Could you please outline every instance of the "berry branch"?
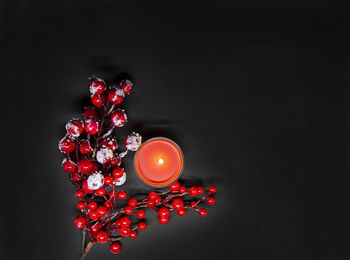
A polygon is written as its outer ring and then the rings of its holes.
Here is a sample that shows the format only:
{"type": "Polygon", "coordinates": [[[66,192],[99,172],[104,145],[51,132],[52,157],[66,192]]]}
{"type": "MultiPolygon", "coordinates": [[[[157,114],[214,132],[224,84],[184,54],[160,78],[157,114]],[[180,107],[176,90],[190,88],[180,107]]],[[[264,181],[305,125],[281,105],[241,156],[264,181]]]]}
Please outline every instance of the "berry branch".
{"type": "Polygon", "coordinates": [[[152,191],[144,198],[139,201],[135,198],[130,198],[127,205],[123,207],[118,207],[120,202],[127,199],[127,193],[118,188],[126,182],[127,175],[121,165],[122,159],[131,151],[137,151],[141,144],[142,137],[134,132],[127,136],[124,143],[126,149],[122,152],[117,153],[118,143],[111,135],[114,129],[124,126],[128,120],[125,111],[117,107],[131,91],[133,87],[131,80],[122,80],[117,87],[111,87],[107,89],[105,82],[101,79],[94,77],[90,80],[89,87],[93,106],[85,109],[81,119],[73,119],[66,124],[67,135],[59,143],[59,148],[66,156],[62,162],[63,169],[67,173],[72,184],[76,187],[75,196],[79,200],[76,205],[81,214],[74,219],[74,226],[82,230],[82,253],[80,259],[84,259],[95,243],[109,243],[110,251],[115,254],[120,252],[121,248],[120,240],[127,238],[135,239],[140,231],[145,230],[147,226],[144,220],[146,216],[146,211],[148,207],[157,214],[159,223],[165,225],[170,221],[170,212],[176,212],[180,216],[184,216],[188,210],[195,210],[204,218],[207,214],[207,210],[203,208],[198,209],[198,204],[204,201],[209,205],[213,205],[216,199],[212,196],[216,191],[216,186],[210,185],[206,194],[203,187],[189,187],[181,186],[179,181],[170,184],[166,191],[152,191]],[[184,201],[185,196],[189,197],[191,201],[184,201]]]}

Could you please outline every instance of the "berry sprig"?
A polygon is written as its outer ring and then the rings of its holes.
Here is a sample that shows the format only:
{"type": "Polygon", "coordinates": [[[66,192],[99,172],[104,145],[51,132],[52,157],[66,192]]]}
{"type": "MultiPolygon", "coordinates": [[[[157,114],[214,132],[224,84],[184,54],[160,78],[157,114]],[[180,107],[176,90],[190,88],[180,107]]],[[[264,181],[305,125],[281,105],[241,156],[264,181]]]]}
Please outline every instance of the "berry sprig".
{"type": "Polygon", "coordinates": [[[210,185],[206,194],[203,187],[194,187],[186,188],[177,181],[169,185],[167,191],[152,191],[143,199],[139,201],[135,198],[129,198],[127,206],[119,207],[119,201],[127,199],[127,193],[117,187],[123,185],[126,181],[126,173],[121,166],[122,158],[126,156],[129,151],[137,151],[141,144],[142,137],[138,134],[133,132],[125,138],[124,143],[126,149],[122,152],[117,152],[118,144],[112,133],[114,129],[124,126],[128,120],[125,111],[117,107],[132,90],[134,84],[129,80],[122,80],[117,87],[113,86],[108,88],[104,80],[94,77],[90,79],[89,88],[93,106],[85,109],[82,115],[82,119],[72,119],[66,125],[67,134],[59,143],[59,148],[66,156],[62,162],[62,167],[68,175],[70,180],[76,187],[75,196],[79,200],[75,206],[81,213],[73,221],[75,227],[81,229],[83,235],[81,260],[85,257],[95,243],[104,243],[109,242],[111,253],[120,253],[121,245],[119,241],[127,237],[134,239],[138,236],[137,230],[145,230],[147,226],[144,220],[148,207],[157,213],[159,223],[164,225],[170,221],[170,213],[176,211],[178,216],[184,216],[188,210],[195,210],[204,218],[207,214],[207,210],[203,208],[198,209],[198,205],[205,200],[208,205],[213,205],[216,199],[212,196],[216,191],[216,186],[210,185]],[[88,233],[90,240],[85,246],[85,240],[88,233]],[[184,200],[184,196],[189,196],[191,200],[184,200]]]}

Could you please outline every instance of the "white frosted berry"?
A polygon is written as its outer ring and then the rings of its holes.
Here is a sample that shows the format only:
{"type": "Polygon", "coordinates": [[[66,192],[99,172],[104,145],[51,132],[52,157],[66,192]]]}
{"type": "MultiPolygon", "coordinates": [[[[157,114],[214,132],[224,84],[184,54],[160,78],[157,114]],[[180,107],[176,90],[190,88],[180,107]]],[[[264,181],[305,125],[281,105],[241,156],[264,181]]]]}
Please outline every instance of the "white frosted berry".
{"type": "Polygon", "coordinates": [[[97,151],[96,156],[96,160],[101,164],[105,164],[111,162],[111,159],[112,161],[114,155],[112,150],[108,148],[101,148],[97,151]]]}
{"type": "Polygon", "coordinates": [[[141,146],[142,138],[138,133],[133,132],[133,133],[128,136],[125,140],[125,145],[128,150],[132,151],[136,151],[141,146]]]}
{"type": "Polygon", "coordinates": [[[95,172],[89,176],[87,180],[87,184],[88,188],[92,190],[96,190],[103,186],[104,180],[104,176],[100,173],[102,172],[95,172]]]}
{"type": "Polygon", "coordinates": [[[126,174],[125,171],[121,178],[116,179],[115,184],[116,186],[120,186],[124,184],[126,180],[126,174]]]}

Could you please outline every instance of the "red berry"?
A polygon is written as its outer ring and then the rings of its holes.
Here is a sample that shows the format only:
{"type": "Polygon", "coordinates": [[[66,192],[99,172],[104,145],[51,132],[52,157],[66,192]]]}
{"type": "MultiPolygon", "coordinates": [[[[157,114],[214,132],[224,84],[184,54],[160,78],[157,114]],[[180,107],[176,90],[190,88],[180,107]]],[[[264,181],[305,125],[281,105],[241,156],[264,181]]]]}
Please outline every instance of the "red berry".
{"type": "Polygon", "coordinates": [[[93,120],[97,120],[98,119],[98,115],[94,108],[87,108],[83,113],[82,117],[84,121],[84,122],[91,119],[93,120]]]}
{"type": "Polygon", "coordinates": [[[158,195],[157,195],[154,201],[155,201],[156,205],[157,204],[161,203],[162,199],[162,197],[158,195]]]}
{"type": "Polygon", "coordinates": [[[103,197],[106,193],[105,189],[104,188],[100,188],[96,190],[96,194],[101,197],[103,197]]]}
{"type": "Polygon", "coordinates": [[[148,199],[147,204],[149,207],[153,207],[155,204],[154,200],[149,200],[148,199]]]}
{"type": "Polygon", "coordinates": [[[137,236],[137,232],[135,231],[131,231],[129,235],[129,236],[131,239],[135,239],[137,236]]]}
{"type": "Polygon", "coordinates": [[[106,176],[104,179],[104,184],[107,186],[111,185],[114,181],[114,178],[111,176],[106,176]]]}
{"type": "Polygon", "coordinates": [[[109,250],[114,254],[118,254],[122,248],[122,247],[119,242],[114,242],[109,246],[109,250]]]}
{"type": "Polygon", "coordinates": [[[145,218],[146,214],[147,213],[143,210],[139,210],[136,214],[137,218],[141,219],[145,218]]]}
{"type": "Polygon", "coordinates": [[[122,89],[118,88],[113,88],[109,90],[108,94],[108,98],[111,103],[116,104],[120,104],[123,100],[125,95],[122,89]]]}
{"type": "Polygon", "coordinates": [[[110,164],[111,164],[112,167],[120,166],[121,162],[121,159],[119,155],[115,154],[114,155],[114,156],[110,164]]]}
{"type": "Polygon", "coordinates": [[[186,213],[186,209],[182,208],[178,210],[177,211],[178,215],[180,216],[184,216],[186,213]]]}
{"type": "Polygon", "coordinates": [[[98,223],[97,223],[91,227],[91,230],[95,233],[99,231],[100,227],[98,223]]]}
{"type": "Polygon", "coordinates": [[[179,192],[182,194],[187,192],[187,188],[185,186],[181,186],[179,189],[179,192]]]}
{"type": "Polygon", "coordinates": [[[85,124],[85,127],[84,128],[86,133],[93,135],[97,134],[99,130],[100,126],[99,122],[95,120],[87,120],[85,124]]]}
{"type": "Polygon", "coordinates": [[[158,220],[159,223],[163,225],[168,223],[169,222],[169,218],[165,218],[159,217],[158,220]]]}
{"type": "Polygon", "coordinates": [[[91,220],[96,220],[100,217],[99,216],[95,210],[90,210],[88,215],[91,220]]]}
{"type": "Polygon", "coordinates": [[[110,245],[110,249],[111,253],[116,254],[120,252],[121,250],[121,244],[118,242],[114,242],[110,245]]]}
{"type": "Polygon", "coordinates": [[[182,199],[178,198],[175,198],[172,203],[172,207],[173,206],[175,210],[178,210],[184,207],[184,203],[182,199]]]}
{"type": "Polygon", "coordinates": [[[111,114],[111,120],[112,124],[116,127],[120,127],[124,126],[127,120],[127,117],[124,111],[125,110],[117,109],[116,111],[111,114]]]}
{"type": "Polygon", "coordinates": [[[105,90],[106,89],[106,85],[104,81],[101,79],[95,77],[91,79],[89,85],[89,90],[92,95],[98,94],[102,94],[105,90]]]}
{"type": "Polygon", "coordinates": [[[75,197],[78,199],[80,199],[84,197],[84,192],[81,190],[76,190],[75,193],[75,197]]]}
{"type": "Polygon", "coordinates": [[[118,198],[123,200],[126,199],[127,195],[125,191],[120,191],[118,195],[118,198]]]}
{"type": "Polygon", "coordinates": [[[168,218],[170,216],[170,212],[168,208],[164,207],[161,207],[158,212],[159,217],[164,218],[168,218]]]}
{"type": "Polygon", "coordinates": [[[96,209],[98,205],[95,201],[92,201],[88,203],[88,208],[91,210],[95,210],[96,209]]]}
{"type": "Polygon", "coordinates": [[[120,221],[120,220],[119,219],[115,221],[115,225],[118,230],[121,226],[120,221]]]}
{"type": "Polygon", "coordinates": [[[121,226],[125,227],[130,226],[131,222],[130,218],[126,216],[125,216],[121,218],[120,219],[120,226],[121,226]]]}
{"type": "Polygon", "coordinates": [[[67,153],[69,153],[73,152],[75,148],[75,144],[73,140],[68,136],[64,137],[64,138],[60,140],[59,144],[59,148],[61,152],[69,154],[67,153]]]}
{"type": "Polygon", "coordinates": [[[103,139],[100,144],[100,147],[103,148],[108,148],[112,150],[113,151],[115,151],[116,150],[118,146],[117,143],[114,138],[108,137],[104,139],[103,139]]]}
{"type": "Polygon", "coordinates": [[[217,191],[217,189],[215,185],[210,185],[208,190],[209,190],[210,193],[216,193],[217,191]]]}
{"type": "Polygon", "coordinates": [[[105,97],[104,95],[100,95],[96,94],[92,96],[91,99],[92,104],[97,107],[100,107],[104,105],[106,100],[105,101],[105,97]]]}
{"type": "Polygon", "coordinates": [[[66,158],[65,158],[62,163],[62,166],[64,170],[65,171],[69,173],[71,173],[75,172],[76,168],[77,168],[76,164],[72,161],[66,158]]]}
{"type": "Polygon", "coordinates": [[[195,201],[192,201],[190,204],[193,209],[197,209],[198,205],[195,201]]]}
{"type": "Polygon", "coordinates": [[[121,228],[120,226],[119,233],[123,236],[128,236],[130,234],[131,230],[130,226],[122,226],[121,228]]]}
{"type": "Polygon", "coordinates": [[[73,137],[78,137],[82,134],[84,130],[84,126],[82,121],[77,119],[75,119],[70,121],[65,125],[68,134],[73,137]]]}
{"type": "Polygon", "coordinates": [[[117,179],[122,177],[124,174],[124,169],[122,168],[116,167],[118,168],[114,168],[112,173],[113,177],[117,179]]]}
{"type": "Polygon", "coordinates": [[[215,202],[215,198],[211,197],[208,197],[207,200],[206,199],[208,205],[213,205],[215,202]]]}
{"type": "Polygon", "coordinates": [[[177,181],[169,185],[169,189],[172,191],[178,191],[180,187],[180,183],[177,181]]]}
{"type": "Polygon", "coordinates": [[[81,216],[77,216],[74,220],[73,224],[74,224],[75,227],[80,229],[84,227],[86,225],[86,221],[85,217],[81,216]]]}
{"type": "Polygon", "coordinates": [[[197,194],[197,188],[193,186],[189,189],[189,195],[192,196],[196,196],[197,194]]]}
{"type": "Polygon", "coordinates": [[[114,204],[110,201],[108,200],[104,202],[104,204],[107,208],[111,208],[113,205],[114,204]]]}
{"type": "Polygon", "coordinates": [[[98,171],[98,166],[96,162],[94,161],[92,161],[92,166],[93,164],[92,171],[90,172],[94,172],[98,171]]]}
{"type": "Polygon", "coordinates": [[[93,168],[93,165],[91,161],[87,159],[84,158],[82,159],[78,162],[78,168],[79,172],[85,174],[91,172],[93,168]]]}
{"type": "Polygon", "coordinates": [[[128,203],[130,205],[128,206],[135,207],[136,207],[138,202],[137,201],[135,198],[131,198],[128,203]]]}
{"type": "Polygon", "coordinates": [[[129,80],[123,80],[119,83],[119,87],[123,90],[124,94],[128,94],[132,91],[133,85],[133,83],[129,80]]]}
{"type": "Polygon", "coordinates": [[[150,193],[149,191],[148,198],[151,200],[155,200],[157,196],[157,193],[155,191],[151,191],[150,193]]]}
{"type": "Polygon", "coordinates": [[[84,180],[82,184],[82,188],[85,193],[89,194],[94,193],[94,190],[88,188],[87,180],[84,180]]]}
{"type": "Polygon", "coordinates": [[[138,225],[138,229],[143,230],[145,230],[147,226],[145,222],[140,222],[138,225]]]}
{"type": "Polygon", "coordinates": [[[204,193],[204,188],[202,187],[197,187],[197,194],[200,195],[204,193]]]}
{"type": "Polygon", "coordinates": [[[118,196],[118,195],[117,191],[113,190],[111,190],[108,194],[110,199],[114,199],[113,200],[117,198],[118,196]]]}
{"type": "Polygon", "coordinates": [[[71,178],[74,183],[80,183],[82,178],[81,177],[80,173],[76,172],[72,173],[72,174],[71,178]]]}
{"type": "Polygon", "coordinates": [[[81,154],[86,155],[92,154],[92,147],[90,146],[88,141],[84,140],[83,139],[80,143],[79,150],[81,154]]]}
{"type": "Polygon", "coordinates": [[[82,201],[79,201],[76,206],[78,210],[82,210],[86,208],[86,203],[82,201]]]}
{"type": "Polygon", "coordinates": [[[103,231],[99,231],[96,236],[97,241],[100,243],[104,243],[108,240],[109,236],[107,232],[103,231]]]}
{"type": "Polygon", "coordinates": [[[101,205],[97,207],[96,211],[98,215],[98,216],[102,218],[103,217],[108,213],[108,208],[106,206],[102,205],[101,205]]]}
{"type": "Polygon", "coordinates": [[[133,208],[130,206],[126,206],[124,209],[124,213],[127,215],[131,215],[133,212],[133,208]]]}
{"type": "Polygon", "coordinates": [[[205,217],[207,214],[207,210],[205,208],[201,208],[199,211],[199,215],[202,217],[205,217]]]}

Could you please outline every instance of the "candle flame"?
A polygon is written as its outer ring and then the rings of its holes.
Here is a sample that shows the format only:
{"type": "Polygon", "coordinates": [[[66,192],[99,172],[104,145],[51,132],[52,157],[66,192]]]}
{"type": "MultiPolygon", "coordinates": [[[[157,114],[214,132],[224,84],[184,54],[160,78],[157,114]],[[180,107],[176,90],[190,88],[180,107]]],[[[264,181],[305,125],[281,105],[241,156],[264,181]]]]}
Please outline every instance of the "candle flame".
{"type": "Polygon", "coordinates": [[[164,163],[164,159],[160,158],[158,160],[158,164],[163,164],[164,163]]]}

